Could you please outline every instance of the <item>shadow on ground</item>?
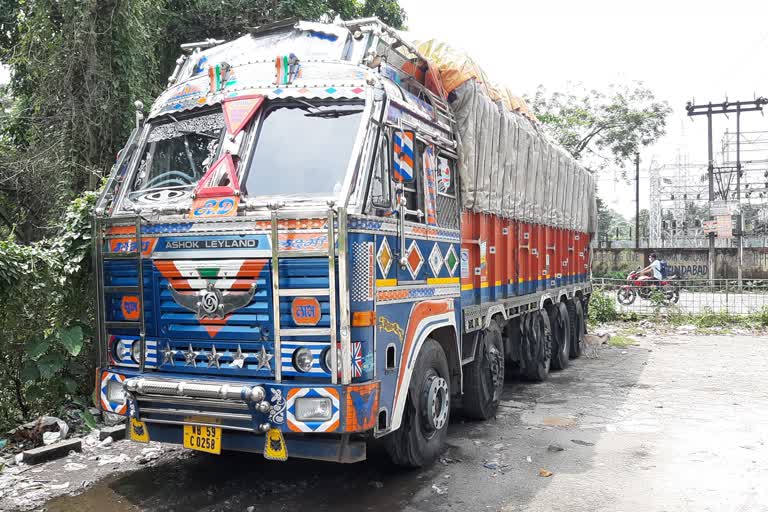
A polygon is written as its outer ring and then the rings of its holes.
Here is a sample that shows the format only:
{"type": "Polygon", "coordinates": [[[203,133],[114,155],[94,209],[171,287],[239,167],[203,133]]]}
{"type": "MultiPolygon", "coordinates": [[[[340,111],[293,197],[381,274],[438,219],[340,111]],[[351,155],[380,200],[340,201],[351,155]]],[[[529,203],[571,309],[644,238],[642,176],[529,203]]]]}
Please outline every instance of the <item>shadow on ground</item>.
{"type": "Polygon", "coordinates": [[[233,510],[275,511],[311,507],[316,511],[475,510],[525,510],[525,504],[539,493],[546,493],[552,478],[539,477],[540,468],[559,474],[588,472],[592,467],[594,451],[607,424],[617,420],[627,396],[645,367],[649,350],[636,347],[603,350],[600,358],[574,360],[568,369],[552,374],[546,383],[533,384],[512,380],[505,385],[502,405],[496,418],[486,422],[465,421],[458,415],[452,419],[447,449],[441,461],[429,468],[411,471],[391,466],[379,448],[369,450],[369,461],[352,465],[293,460],[283,463],[268,462],[258,455],[226,453],[221,456],[194,454],[141,470],[106,478],[78,496],[68,496],[49,502],[47,511],[61,512],[202,510],[206,511],[233,510]]]}

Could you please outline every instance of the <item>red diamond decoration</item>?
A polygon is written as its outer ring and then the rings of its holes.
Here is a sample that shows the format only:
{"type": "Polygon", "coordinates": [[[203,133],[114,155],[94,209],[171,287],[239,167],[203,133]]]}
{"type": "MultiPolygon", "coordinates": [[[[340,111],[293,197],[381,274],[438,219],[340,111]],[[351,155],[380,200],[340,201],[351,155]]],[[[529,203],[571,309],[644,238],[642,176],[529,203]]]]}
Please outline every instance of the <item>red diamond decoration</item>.
{"type": "Polygon", "coordinates": [[[357,87],[353,89],[350,91],[358,95],[365,90],[362,88],[357,87]]]}
{"type": "Polygon", "coordinates": [[[417,241],[412,241],[407,254],[406,259],[408,265],[408,269],[411,275],[412,279],[416,279],[424,261],[424,259],[416,242],[417,241]]]}

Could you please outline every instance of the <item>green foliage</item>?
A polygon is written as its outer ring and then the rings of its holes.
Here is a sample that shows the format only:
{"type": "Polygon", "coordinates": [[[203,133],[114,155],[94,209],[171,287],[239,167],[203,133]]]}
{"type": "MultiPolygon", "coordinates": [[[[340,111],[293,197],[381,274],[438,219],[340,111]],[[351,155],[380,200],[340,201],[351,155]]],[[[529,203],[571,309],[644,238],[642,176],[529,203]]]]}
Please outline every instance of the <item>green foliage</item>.
{"type": "Polygon", "coordinates": [[[641,82],[634,82],[629,85],[611,85],[607,91],[588,90],[581,84],[571,84],[571,90],[566,93],[557,92],[550,94],[543,86],[539,86],[533,98],[526,98],[535,114],[559,142],[576,158],[582,160],[584,165],[592,170],[599,170],[614,164],[622,166],[642,148],[655,142],[665,133],[667,117],[672,111],[667,102],[656,100],[651,90],[641,82]]]}
{"type": "Polygon", "coordinates": [[[598,278],[602,278],[614,280],[625,280],[627,276],[628,272],[624,271],[616,270],[606,271],[602,271],[602,267],[598,270],[593,270],[593,277],[598,278]]]}
{"type": "Polygon", "coordinates": [[[652,307],[657,311],[659,311],[659,309],[668,305],[668,301],[664,293],[660,289],[656,288],[651,291],[649,297],[649,301],[652,307]]]}
{"type": "Polygon", "coordinates": [[[96,420],[87,407],[85,407],[80,413],[81,418],[85,426],[90,430],[96,430],[97,426],[96,420]]]}
{"type": "Polygon", "coordinates": [[[616,302],[614,297],[599,290],[595,290],[590,296],[588,312],[588,321],[593,325],[618,320],[618,313],[616,307],[616,302]]]}
{"type": "Polygon", "coordinates": [[[289,17],[330,21],[338,15],[346,19],[375,15],[397,28],[404,28],[405,15],[397,0],[275,0],[263,3],[246,0],[0,0],[0,61],[11,68],[11,83],[0,89],[0,221],[0,357],[0,432],[23,417],[55,411],[65,398],[75,400],[90,393],[97,349],[92,341],[93,307],[90,212],[96,200],[95,192],[134,125],[134,100],[150,104],[164,87],[166,78],[172,71],[182,43],[215,37],[229,39],[242,34],[247,28],[289,17]]]}
{"type": "Polygon", "coordinates": [[[87,192],[71,203],[58,226],[58,234],[55,239],[47,239],[25,246],[8,239],[0,243],[0,279],[4,284],[0,290],[0,351],[0,429],[11,426],[19,413],[26,417],[47,412],[48,404],[63,397],[89,391],[91,371],[95,363],[95,347],[83,328],[93,322],[90,258],[90,213],[96,198],[96,192],[87,192]]]}
{"type": "Polygon", "coordinates": [[[763,327],[768,327],[768,306],[763,306],[761,309],[754,313],[753,313],[752,317],[754,321],[758,326],[763,327]]]}
{"type": "Polygon", "coordinates": [[[635,343],[633,340],[622,334],[614,334],[607,343],[611,346],[621,348],[625,348],[635,343]]]}

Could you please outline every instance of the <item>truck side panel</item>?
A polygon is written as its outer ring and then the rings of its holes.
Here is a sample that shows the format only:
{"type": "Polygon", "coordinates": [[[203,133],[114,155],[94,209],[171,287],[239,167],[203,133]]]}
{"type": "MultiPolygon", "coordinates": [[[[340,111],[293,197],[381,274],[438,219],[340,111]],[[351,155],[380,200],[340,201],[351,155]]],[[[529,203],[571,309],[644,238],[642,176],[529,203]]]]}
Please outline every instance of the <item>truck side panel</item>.
{"type": "Polygon", "coordinates": [[[462,278],[462,307],[500,301],[514,296],[539,293],[570,284],[585,282],[588,277],[588,234],[540,224],[520,222],[490,214],[475,213],[465,210],[462,214],[462,256],[468,263],[462,278]]]}

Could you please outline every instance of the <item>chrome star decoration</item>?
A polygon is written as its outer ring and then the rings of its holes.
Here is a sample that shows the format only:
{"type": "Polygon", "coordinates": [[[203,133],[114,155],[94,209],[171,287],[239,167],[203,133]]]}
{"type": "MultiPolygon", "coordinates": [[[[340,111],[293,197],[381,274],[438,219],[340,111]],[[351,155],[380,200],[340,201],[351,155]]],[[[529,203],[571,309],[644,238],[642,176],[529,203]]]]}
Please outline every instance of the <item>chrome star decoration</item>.
{"type": "Polygon", "coordinates": [[[167,342],[163,352],[163,364],[170,364],[171,366],[175,366],[175,361],[174,356],[175,358],[176,351],[171,349],[167,342]]]}
{"type": "Polygon", "coordinates": [[[267,370],[272,371],[271,367],[270,362],[273,357],[273,355],[267,352],[263,344],[260,351],[256,355],[258,365],[257,367],[257,371],[263,368],[267,368],[267,370]]]}
{"type": "Polygon", "coordinates": [[[220,359],[222,356],[222,354],[217,352],[216,347],[212,346],[211,352],[207,354],[208,363],[208,367],[212,367],[215,366],[218,370],[220,367],[220,359]]]}
{"type": "Polygon", "coordinates": [[[231,365],[232,367],[243,368],[244,363],[246,358],[247,358],[247,354],[244,354],[241,349],[240,345],[238,345],[237,350],[233,358],[231,365]]]}
{"type": "Polygon", "coordinates": [[[190,366],[196,367],[196,359],[199,353],[194,351],[190,343],[189,343],[188,351],[184,353],[185,361],[185,366],[190,366]]]}

